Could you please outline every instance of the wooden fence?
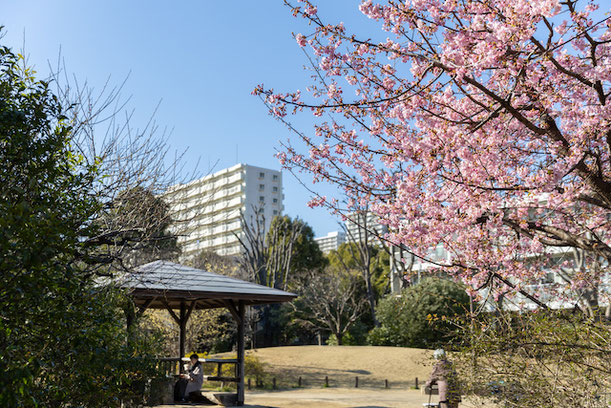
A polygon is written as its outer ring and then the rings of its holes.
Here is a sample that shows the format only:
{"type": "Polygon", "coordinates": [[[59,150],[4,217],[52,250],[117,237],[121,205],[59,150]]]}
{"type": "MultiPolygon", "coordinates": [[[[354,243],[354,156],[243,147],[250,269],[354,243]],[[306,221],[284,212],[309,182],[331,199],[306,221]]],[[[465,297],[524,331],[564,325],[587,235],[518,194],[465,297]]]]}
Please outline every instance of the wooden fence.
{"type": "MultiPolygon", "coordinates": [[[[300,376],[295,379],[286,379],[268,376],[261,378],[247,376],[246,381],[247,389],[266,388],[270,389],[285,388],[318,388],[339,387],[344,388],[399,389],[413,388],[417,389],[422,385],[422,381],[417,377],[403,381],[393,381],[386,379],[374,379],[367,376],[342,376],[338,377],[330,376],[300,376]]],[[[224,383],[233,383],[237,380],[236,376],[226,374],[228,370],[223,370],[222,366],[226,364],[236,365],[237,359],[199,359],[204,365],[204,371],[206,380],[224,383]]],[[[181,365],[189,362],[189,358],[159,358],[157,367],[167,376],[179,375],[181,365]]]]}
{"type": "MultiPolygon", "coordinates": [[[[203,366],[205,380],[209,381],[228,382],[238,382],[237,373],[237,369],[238,359],[199,359],[203,366]],[[232,370],[224,370],[223,365],[232,365],[234,366],[232,370]]],[[[187,358],[170,357],[172,358],[161,358],[157,359],[157,366],[160,371],[167,376],[174,376],[186,370],[181,366],[191,361],[187,358]]]]}
{"type": "Polygon", "coordinates": [[[282,381],[278,381],[276,377],[266,377],[265,379],[247,376],[246,383],[249,390],[257,388],[269,388],[273,389],[282,388],[323,388],[336,387],[347,388],[392,389],[390,388],[401,389],[410,388],[417,389],[422,386],[422,382],[417,376],[413,380],[393,382],[387,379],[383,380],[360,376],[356,376],[349,378],[343,376],[339,378],[327,376],[299,376],[296,380],[282,381]]]}

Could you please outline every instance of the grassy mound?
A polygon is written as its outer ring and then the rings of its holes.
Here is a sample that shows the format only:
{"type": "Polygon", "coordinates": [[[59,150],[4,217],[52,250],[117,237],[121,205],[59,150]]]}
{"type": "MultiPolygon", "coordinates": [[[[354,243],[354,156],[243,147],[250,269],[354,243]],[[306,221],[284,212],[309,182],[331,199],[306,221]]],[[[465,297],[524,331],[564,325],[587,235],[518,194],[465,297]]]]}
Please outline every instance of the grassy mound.
{"type": "MultiPolygon", "coordinates": [[[[325,376],[329,377],[329,387],[355,387],[355,377],[359,376],[359,387],[368,387],[383,388],[387,379],[391,388],[405,388],[413,386],[417,376],[421,384],[427,379],[432,367],[430,350],[373,346],[288,346],[248,350],[246,355],[252,355],[264,365],[265,375],[262,379],[266,388],[271,387],[271,381],[275,376],[279,388],[291,388],[297,386],[298,378],[302,376],[302,387],[323,387],[325,376]]],[[[255,377],[251,383],[255,385],[255,377]]]]}

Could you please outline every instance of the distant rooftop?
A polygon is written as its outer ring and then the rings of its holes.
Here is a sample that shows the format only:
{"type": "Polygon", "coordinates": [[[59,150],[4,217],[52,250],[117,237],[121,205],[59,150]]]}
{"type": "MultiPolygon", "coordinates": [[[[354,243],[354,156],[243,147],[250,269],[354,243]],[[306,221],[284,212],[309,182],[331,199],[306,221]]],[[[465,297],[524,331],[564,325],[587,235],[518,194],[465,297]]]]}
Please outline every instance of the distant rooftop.
{"type": "Polygon", "coordinates": [[[345,233],[342,231],[333,231],[326,234],[328,235],[316,237],[314,239],[316,240],[320,239],[336,237],[340,236],[345,236],[345,233]]]}
{"type": "Polygon", "coordinates": [[[180,183],[172,186],[167,190],[171,191],[178,190],[184,187],[196,184],[216,178],[235,171],[242,168],[249,168],[258,171],[260,170],[281,173],[281,171],[252,165],[244,163],[239,163],[232,166],[217,171],[211,174],[208,174],[200,178],[192,180],[186,183],[180,183]]]}

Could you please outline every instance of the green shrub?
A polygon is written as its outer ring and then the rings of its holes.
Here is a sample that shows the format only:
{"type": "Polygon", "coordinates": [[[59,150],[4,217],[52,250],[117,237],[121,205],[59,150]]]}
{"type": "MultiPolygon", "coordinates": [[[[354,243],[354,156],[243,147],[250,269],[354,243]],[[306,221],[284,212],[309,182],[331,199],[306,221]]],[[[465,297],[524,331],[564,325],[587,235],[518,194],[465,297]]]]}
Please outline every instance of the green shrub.
{"type": "Polygon", "coordinates": [[[453,319],[465,314],[469,307],[470,298],[462,286],[449,280],[434,278],[428,278],[405,290],[399,295],[390,295],[380,301],[376,310],[381,326],[371,330],[368,336],[368,344],[375,345],[432,348],[456,340],[456,332],[452,323],[453,319]]]}
{"type": "Polygon", "coordinates": [[[267,372],[267,364],[261,362],[257,356],[250,354],[251,355],[246,355],[245,360],[245,375],[249,377],[264,378],[267,372]]]}
{"type": "Polygon", "coordinates": [[[33,70],[26,67],[23,58],[0,44],[0,407],[115,407],[142,403],[147,380],[158,375],[152,353],[154,344],[136,336],[128,344],[122,309],[126,300],[116,288],[102,286],[96,278],[98,271],[109,272],[96,261],[107,257],[106,243],[95,243],[100,234],[98,219],[105,204],[99,200],[98,188],[103,184],[97,162],[89,164],[75,146],[74,112],[84,107],[78,106],[62,108],[59,97],[53,94],[48,82],[36,80],[33,70]]]}
{"type": "Polygon", "coordinates": [[[393,346],[392,342],[390,338],[390,331],[389,327],[385,326],[379,326],[381,327],[376,327],[372,329],[369,333],[367,338],[367,342],[371,345],[384,346],[393,346]]]}

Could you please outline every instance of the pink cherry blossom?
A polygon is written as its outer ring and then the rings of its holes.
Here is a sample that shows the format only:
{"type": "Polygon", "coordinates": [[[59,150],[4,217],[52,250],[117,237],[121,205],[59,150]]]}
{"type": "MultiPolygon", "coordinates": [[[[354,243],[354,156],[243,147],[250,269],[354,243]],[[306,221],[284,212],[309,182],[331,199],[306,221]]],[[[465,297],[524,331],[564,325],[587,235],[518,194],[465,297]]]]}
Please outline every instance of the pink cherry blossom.
{"type": "Polygon", "coordinates": [[[296,40],[298,44],[302,47],[305,47],[307,44],[306,38],[305,36],[301,34],[297,34],[296,36],[296,40]]]}
{"type": "Polygon", "coordinates": [[[317,7],[309,5],[305,8],[305,14],[309,15],[307,16],[312,16],[316,14],[317,12],[317,7]]]}
{"type": "MultiPolygon", "coordinates": [[[[581,250],[590,264],[611,262],[611,21],[608,15],[597,10],[597,1],[521,0],[452,0],[362,1],[359,8],[364,15],[378,22],[389,37],[380,43],[353,35],[342,25],[323,21],[312,2],[305,1],[304,13],[295,8],[294,13],[308,20],[313,29],[308,42],[301,33],[295,37],[300,46],[308,48],[320,71],[305,95],[279,94],[259,86],[254,90],[270,107],[271,113],[285,122],[289,105],[294,113],[311,111],[317,123],[313,133],[298,131],[278,156],[285,167],[310,172],[316,181],[336,184],[350,206],[365,206],[390,228],[385,239],[465,281],[472,292],[496,278],[497,288],[524,287],[540,278],[543,271],[558,271],[574,263],[570,254],[581,250]],[[449,257],[438,262],[431,258],[431,249],[439,245],[449,252],[449,257]]],[[[573,289],[584,290],[601,280],[590,267],[573,276],[573,289]]],[[[340,201],[318,197],[310,202],[339,214],[355,209],[339,205],[340,201]]]]}

